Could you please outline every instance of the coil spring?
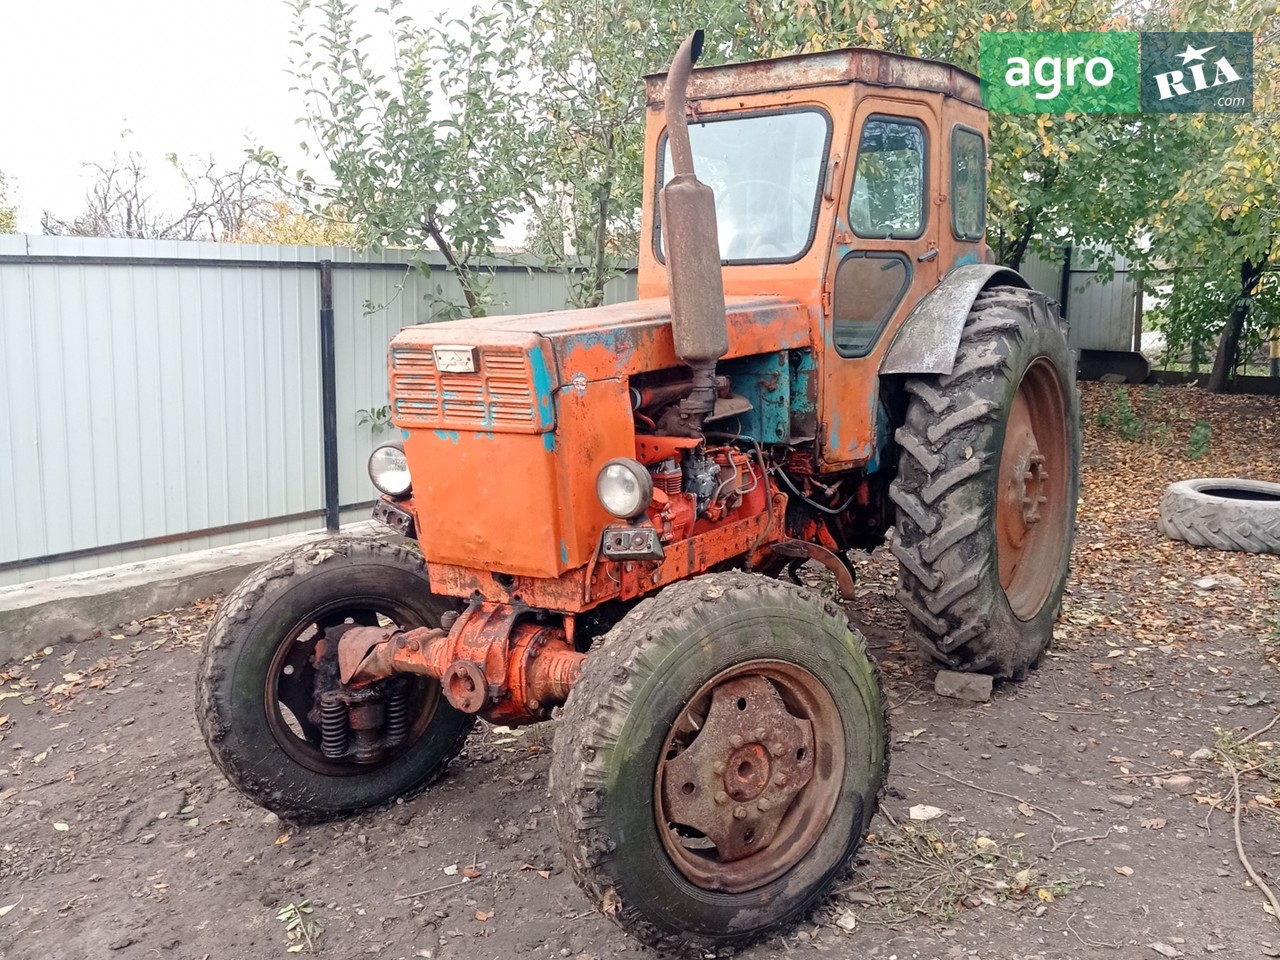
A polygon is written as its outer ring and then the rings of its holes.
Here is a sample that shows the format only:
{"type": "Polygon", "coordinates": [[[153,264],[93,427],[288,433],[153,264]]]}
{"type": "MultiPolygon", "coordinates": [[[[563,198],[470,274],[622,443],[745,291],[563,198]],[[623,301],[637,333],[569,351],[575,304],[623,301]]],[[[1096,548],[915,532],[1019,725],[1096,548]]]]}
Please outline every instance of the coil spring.
{"type": "Polygon", "coordinates": [[[385,706],[385,722],[383,730],[383,741],[386,749],[397,747],[406,742],[408,734],[409,714],[409,691],[406,683],[402,681],[393,684],[385,706]]]}
{"type": "Polygon", "coordinates": [[[323,695],[321,701],[321,746],[324,756],[331,759],[340,759],[348,753],[349,720],[347,706],[335,691],[323,695]]]}

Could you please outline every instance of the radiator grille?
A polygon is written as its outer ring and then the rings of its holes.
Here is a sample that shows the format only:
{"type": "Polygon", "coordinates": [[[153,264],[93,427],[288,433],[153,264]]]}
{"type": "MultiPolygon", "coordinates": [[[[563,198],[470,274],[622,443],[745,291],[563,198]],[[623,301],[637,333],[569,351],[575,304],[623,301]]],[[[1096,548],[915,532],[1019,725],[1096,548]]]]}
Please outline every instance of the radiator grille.
{"type": "Polygon", "coordinates": [[[423,427],[536,433],[541,430],[532,382],[529,357],[525,349],[481,348],[477,372],[465,374],[443,373],[437,370],[431,350],[393,350],[391,388],[395,424],[404,428],[423,427]]]}

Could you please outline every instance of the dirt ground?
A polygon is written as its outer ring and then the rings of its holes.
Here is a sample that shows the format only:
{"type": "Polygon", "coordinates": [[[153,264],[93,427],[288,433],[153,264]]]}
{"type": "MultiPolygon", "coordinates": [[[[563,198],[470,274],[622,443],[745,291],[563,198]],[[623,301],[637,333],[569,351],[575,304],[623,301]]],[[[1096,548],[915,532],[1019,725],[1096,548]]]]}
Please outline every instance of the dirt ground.
{"type": "MultiPolygon", "coordinates": [[[[1279,557],[1217,553],[1163,540],[1155,530],[1156,505],[1166,482],[1191,476],[1220,475],[1280,480],[1280,405],[1272,398],[1212,398],[1191,389],[1144,390],[1086,386],[1086,443],[1075,569],[1052,653],[1026,683],[999,686],[991,703],[977,705],[934,695],[933,668],[903,644],[888,553],[859,557],[859,598],[849,606],[882,664],[892,706],[894,754],[882,813],[847,882],[797,930],[745,952],[751,958],[811,956],[1009,960],[1280,956],[1280,922],[1264,913],[1262,892],[1250,885],[1233,846],[1231,765],[1240,770],[1243,849],[1262,876],[1280,880],[1280,725],[1244,742],[1280,711],[1279,557]],[[1188,438],[1198,419],[1212,424],[1207,457],[1188,461],[1188,438]],[[943,811],[929,822],[912,821],[908,809],[922,803],[943,811]]],[[[294,945],[323,957],[636,958],[655,956],[618,930],[572,885],[554,839],[546,776],[553,730],[480,728],[442,783],[418,798],[345,822],[295,830],[241,798],[212,766],[193,718],[193,676],[211,601],[0,667],[0,956],[11,958],[239,958],[284,956],[291,942],[280,910],[307,901],[309,933],[294,945]]]]}

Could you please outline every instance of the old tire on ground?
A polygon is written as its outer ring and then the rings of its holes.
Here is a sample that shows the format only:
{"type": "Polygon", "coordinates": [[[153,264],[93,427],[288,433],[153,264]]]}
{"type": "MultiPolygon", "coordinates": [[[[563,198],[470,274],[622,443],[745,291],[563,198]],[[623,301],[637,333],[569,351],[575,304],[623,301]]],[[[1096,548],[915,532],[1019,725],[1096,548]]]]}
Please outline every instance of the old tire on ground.
{"type": "Polygon", "coordinates": [[[459,752],[474,719],[446,703],[435,680],[409,678],[408,739],[376,763],[360,764],[349,758],[329,759],[320,750],[318,726],[306,716],[314,705],[315,649],[321,631],[348,622],[371,626],[392,623],[404,629],[435,625],[454,602],[431,594],[421,554],[374,539],[338,538],[310,544],[279,557],[251,573],[222,603],[205,640],[197,681],[197,716],[215,763],[233,784],[254,801],[292,822],[312,822],[348,815],[422,789],[440,776],[448,762],[459,752]]]}
{"type": "Polygon", "coordinates": [[[895,433],[902,452],[890,495],[898,509],[893,551],[900,564],[898,597],[908,615],[908,631],[925,653],[953,669],[987,672],[1003,678],[1021,678],[1050,643],[1068,572],[1079,486],[1080,420],[1074,358],[1056,309],[1037,292],[1002,286],[981,291],[966,322],[951,374],[907,380],[909,403],[904,425],[895,433]]]}
{"type": "Polygon", "coordinates": [[[1242,479],[1202,478],[1177,482],[1168,486],[1161,500],[1158,525],[1164,536],[1199,546],[1228,551],[1280,554],[1280,484],[1242,479]]]}
{"type": "Polygon", "coordinates": [[[551,785],[560,838],[577,884],[626,931],[659,950],[716,950],[741,946],[800,919],[845,870],[873,816],[888,766],[887,720],[877,668],[840,609],[810,592],[755,574],[728,571],[678,583],[638,605],[594,649],[571,692],[556,734],[551,785]]]}

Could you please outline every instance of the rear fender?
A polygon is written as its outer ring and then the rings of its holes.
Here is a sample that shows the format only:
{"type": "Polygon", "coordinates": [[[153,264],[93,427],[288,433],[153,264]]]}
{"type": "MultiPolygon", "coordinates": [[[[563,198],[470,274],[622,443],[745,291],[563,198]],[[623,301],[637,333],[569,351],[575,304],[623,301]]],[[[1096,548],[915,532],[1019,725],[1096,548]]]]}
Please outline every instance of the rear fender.
{"type": "Polygon", "coordinates": [[[921,299],[899,329],[881,365],[880,374],[949,374],[953,368],[963,328],[977,295],[988,286],[998,284],[1030,289],[1028,282],[1013,269],[997,265],[983,264],[968,264],[954,269],[944,277],[940,284],[921,299]]]}

